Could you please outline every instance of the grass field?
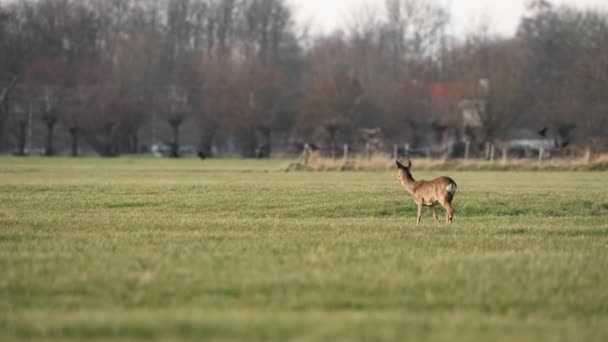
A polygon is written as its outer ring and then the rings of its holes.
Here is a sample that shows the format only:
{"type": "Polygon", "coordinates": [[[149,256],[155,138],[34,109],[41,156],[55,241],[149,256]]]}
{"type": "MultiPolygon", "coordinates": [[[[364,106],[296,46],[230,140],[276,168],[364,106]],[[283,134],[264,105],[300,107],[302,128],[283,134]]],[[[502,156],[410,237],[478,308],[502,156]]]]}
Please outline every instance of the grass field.
{"type": "Polygon", "coordinates": [[[414,227],[416,206],[396,181],[394,172],[281,172],[288,161],[277,161],[121,159],[20,159],[0,157],[0,340],[176,340],[351,340],[472,341],[608,341],[608,172],[415,172],[415,178],[428,178],[448,173],[458,182],[455,223],[451,228],[435,225],[427,208],[421,226],[414,227]]]}

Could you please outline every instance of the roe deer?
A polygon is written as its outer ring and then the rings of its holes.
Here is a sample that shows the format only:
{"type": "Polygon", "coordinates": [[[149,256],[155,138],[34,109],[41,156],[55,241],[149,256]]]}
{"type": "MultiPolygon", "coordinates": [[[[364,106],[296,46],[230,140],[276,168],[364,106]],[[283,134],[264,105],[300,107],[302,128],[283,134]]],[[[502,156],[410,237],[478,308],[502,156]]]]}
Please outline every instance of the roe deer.
{"type": "Polygon", "coordinates": [[[433,212],[433,218],[439,223],[435,208],[438,203],[446,209],[446,225],[452,224],[454,210],[451,204],[457,190],[457,185],[454,180],[448,177],[440,177],[430,181],[415,181],[410,171],[411,167],[411,162],[409,159],[406,167],[397,161],[396,162],[398,169],[397,179],[401,183],[408,193],[412,195],[418,206],[417,226],[420,223],[422,214],[422,208],[425,206],[431,207],[433,212]]]}

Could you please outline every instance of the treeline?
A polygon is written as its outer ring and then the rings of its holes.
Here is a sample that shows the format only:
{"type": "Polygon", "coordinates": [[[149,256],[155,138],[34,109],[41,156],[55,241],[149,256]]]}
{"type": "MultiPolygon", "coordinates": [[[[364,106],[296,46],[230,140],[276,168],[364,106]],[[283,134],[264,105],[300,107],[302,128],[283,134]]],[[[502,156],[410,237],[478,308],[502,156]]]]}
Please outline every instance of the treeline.
{"type": "Polygon", "coordinates": [[[32,139],[32,126],[41,127],[36,134],[44,134],[44,154],[51,155],[67,150],[77,156],[84,143],[102,156],[138,153],[151,142],[165,142],[171,156],[179,157],[183,131],[193,132],[200,155],[211,156],[218,146],[229,146],[245,157],[269,157],[277,141],[296,150],[306,141],[320,145],[329,151],[344,143],[355,145],[368,138],[364,132],[381,132],[381,140],[386,146],[394,143],[429,144],[428,134],[447,135],[450,142],[468,140],[480,150],[485,142],[501,143],[520,130],[547,127],[562,141],[581,144],[595,144],[608,136],[608,14],[596,11],[554,6],[544,1],[531,1],[514,38],[490,35],[483,27],[463,39],[446,35],[449,18],[444,8],[424,0],[385,0],[382,13],[364,12],[352,16],[345,30],[324,36],[313,36],[294,24],[294,10],[283,0],[22,0],[0,5],[0,151],[26,154],[27,139],[32,139]]]}

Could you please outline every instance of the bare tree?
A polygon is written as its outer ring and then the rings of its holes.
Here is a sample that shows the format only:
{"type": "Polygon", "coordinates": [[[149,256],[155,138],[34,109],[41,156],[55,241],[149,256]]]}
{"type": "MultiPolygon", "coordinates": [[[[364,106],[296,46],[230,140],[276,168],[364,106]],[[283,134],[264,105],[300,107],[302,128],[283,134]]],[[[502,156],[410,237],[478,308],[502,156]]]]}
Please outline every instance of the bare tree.
{"type": "Polygon", "coordinates": [[[303,109],[298,119],[298,126],[303,130],[312,132],[323,128],[332,156],[336,155],[337,144],[339,135],[349,136],[359,125],[356,119],[363,94],[363,89],[358,79],[351,77],[347,72],[339,72],[334,75],[323,82],[314,86],[305,97],[303,104],[303,109]]]}
{"type": "Polygon", "coordinates": [[[161,110],[166,112],[166,121],[171,129],[171,137],[168,144],[170,148],[169,156],[173,158],[180,158],[180,128],[185,121],[189,113],[189,109],[188,107],[189,103],[188,96],[183,89],[175,85],[166,88],[166,95],[162,97],[162,101],[161,110]]]}
{"type": "Polygon", "coordinates": [[[378,126],[382,128],[384,135],[395,143],[401,144],[406,142],[413,145],[417,143],[416,127],[418,123],[428,121],[430,110],[430,103],[427,84],[416,80],[387,83],[381,88],[375,88],[371,95],[378,108],[377,112],[378,116],[377,120],[378,126]]]}
{"type": "Polygon", "coordinates": [[[23,89],[17,88],[11,95],[11,100],[10,113],[8,121],[9,130],[14,138],[16,143],[16,149],[14,153],[18,156],[25,156],[27,153],[26,148],[28,136],[28,130],[31,126],[33,108],[34,104],[30,101],[23,89]]]}
{"type": "Polygon", "coordinates": [[[17,83],[17,78],[13,76],[13,78],[7,85],[3,86],[0,90],[0,151],[2,150],[3,140],[3,134],[5,130],[5,126],[9,115],[10,107],[9,98],[11,93],[15,87],[17,83]]]}
{"type": "Polygon", "coordinates": [[[284,0],[249,0],[243,2],[243,15],[241,33],[242,38],[247,54],[254,56],[263,63],[270,63],[275,61],[279,54],[279,50],[287,32],[291,29],[292,23],[291,13],[284,0]]]}
{"type": "Polygon", "coordinates": [[[467,71],[464,75],[464,82],[465,86],[464,95],[468,101],[464,104],[474,117],[467,125],[475,130],[467,132],[476,143],[481,144],[506,137],[509,129],[513,128],[522,119],[522,99],[520,90],[522,85],[521,58],[518,40],[504,40],[483,34],[482,35],[470,38],[466,45],[466,55],[462,68],[467,71]]]}
{"type": "Polygon", "coordinates": [[[214,140],[219,129],[226,124],[226,119],[233,110],[234,101],[231,90],[232,85],[233,62],[229,59],[212,56],[213,57],[203,58],[199,66],[199,74],[202,80],[201,94],[199,94],[200,101],[197,106],[198,120],[200,127],[200,132],[199,151],[202,157],[212,157],[212,149],[214,140]]]}
{"type": "Polygon", "coordinates": [[[243,157],[267,157],[270,153],[270,142],[271,134],[281,101],[281,87],[283,80],[282,73],[278,70],[256,62],[233,63],[229,94],[233,102],[229,107],[228,120],[225,124],[236,137],[243,157]]]}
{"type": "Polygon", "coordinates": [[[383,36],[383,44],[387,46],[391,59],[391,70],[398,75],[402,65],[414,63],[434,55],[438,55],[440,51],[445,27],[448,23],[448,16],[444,9],[440,6],[431,2],[420,0],[386,0],[386,9],[388,16],[388,21],[383,36]]]}
{"type": "MultiPolygon", "coordinates": [[[[526,111],[535,117],[536,126],[555,126],[575,124],[581,116],[593,111],[590,107],[604,96],[589,98],[572,85],[583,86],[578,77],[582,75],[581,63],[587,64],[590,58],[601,63],[601,55],[596,47],[601,45],[607,35],[608,17],[607,13],[580,10],[572,7],[564,6],[556,7],[545,1],[531,1],[518,31],[518,37],[521,41],[525,60],[522,66],[525,79],[521,88],[524,98],[526,111]],[[588,109],[583,103],[591,104],[588,109]]],[[[578,124],[578,135],[582,137],[589,133],[578,124]]]]}
{"type": "Polygon", "coordinates": [[[608,148],[608,142],[605,138],[608,127],[608,100],[605,95],[608,91],[608,13],[604,16],[588,11],[584,16],[582,22],[587,34],[583,37],[587,40],[579,52],[577,61],[573,71],[569,76],[570,94],[572,100],[561,102],[564,109],[559,117],[555,118],[562,144],[566,144],[573,138],[577,138],[579,142],[595,145],[596,148],[608,148]],[[576,136],[569,133],[568,129],[574,130],[574,126],[578,131],[576,136]]]}
{"type": "Polygon", "coordinates": [[[44,155],[51,156],[55,154],[54,141],[54,132],[60,117],[60,112],[63,99],[65,94],[63,85],[66,79],[67,68],[63,60],[59,58],[53,59],[40,59],[29,65],[25,71],[24,82],[24,87],[27,91],[27,95],[38,103],[37,107],[40,112],[42,120],[46,128],[47,132],[44,155]]]}

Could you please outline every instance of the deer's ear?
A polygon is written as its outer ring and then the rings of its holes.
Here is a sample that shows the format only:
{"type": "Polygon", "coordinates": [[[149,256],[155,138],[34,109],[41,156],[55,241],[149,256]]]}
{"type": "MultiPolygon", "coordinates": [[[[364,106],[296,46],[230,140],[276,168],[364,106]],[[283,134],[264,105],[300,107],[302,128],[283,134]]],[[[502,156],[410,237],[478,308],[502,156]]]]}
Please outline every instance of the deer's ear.
{"type": "Polygon", "coordinates": [[[412,163],[410,159],[408,159],[407,169],[408,168],[409,170],[412,166],[412,163]]]}
{"type": "Polygon", "coordinates": [[[397,166],[399,169],[403,169],[405,168],[399,161],[395,161],[397,166]]]}

